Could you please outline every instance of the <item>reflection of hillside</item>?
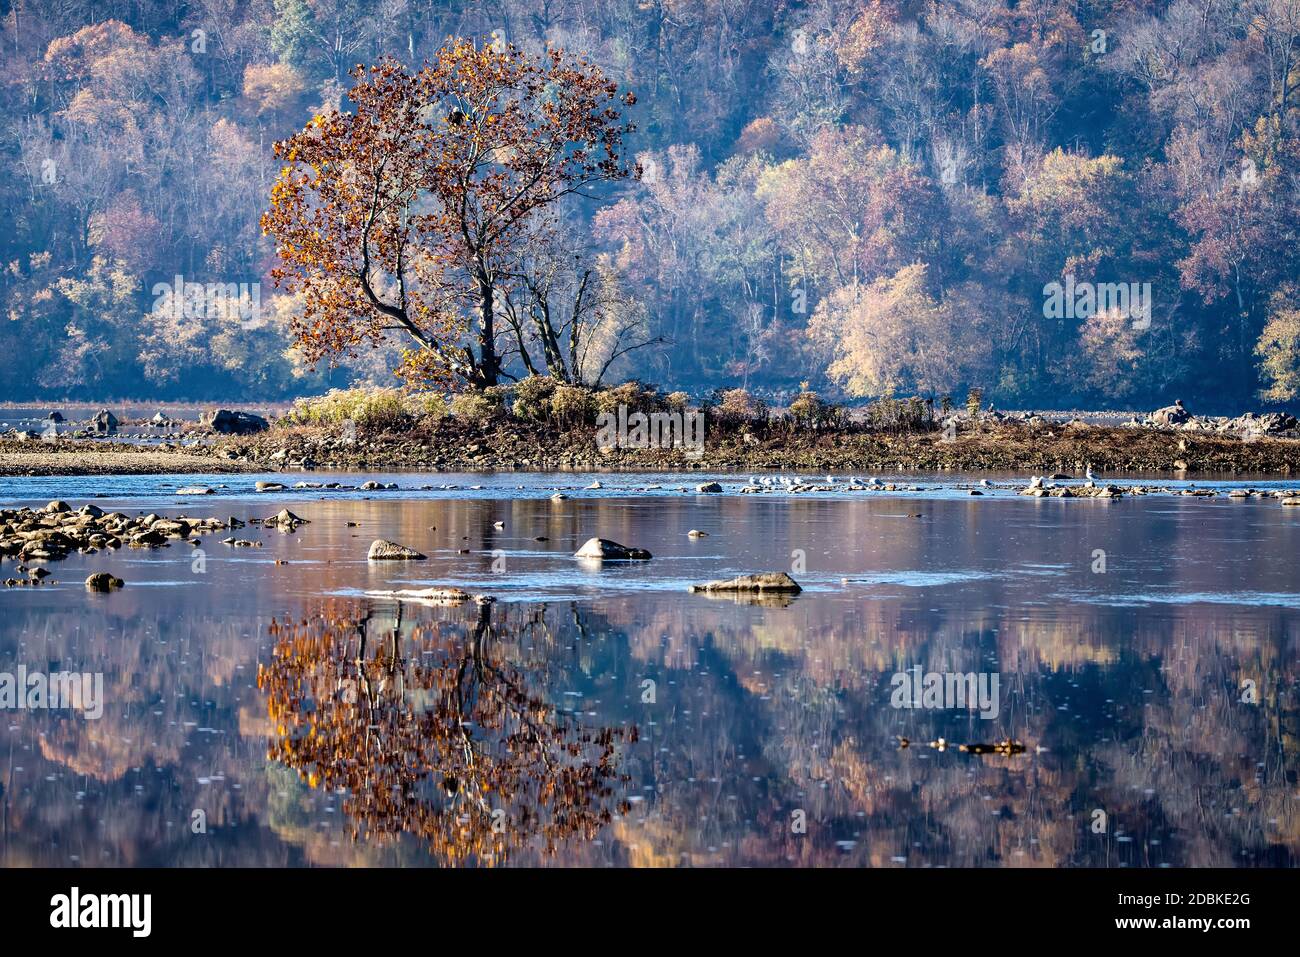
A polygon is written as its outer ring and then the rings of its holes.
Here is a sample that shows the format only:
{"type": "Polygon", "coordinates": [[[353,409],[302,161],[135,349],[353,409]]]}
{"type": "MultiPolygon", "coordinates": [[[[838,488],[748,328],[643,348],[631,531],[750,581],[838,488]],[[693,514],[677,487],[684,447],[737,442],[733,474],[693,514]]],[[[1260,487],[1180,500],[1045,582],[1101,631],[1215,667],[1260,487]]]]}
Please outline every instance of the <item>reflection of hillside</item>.
{"type": "Polygon", "coordinates": [[[1227,863],[1243,847],[1270,859],[1297,855],[1296,810],[1280,771],[1296,772],[1295,734],[1278,736],[1278,727],[1295,725],[1294,690],[1289,719],[1275,698],[1250,708],[1236,702],[1242,674],[1254,674],[1262,687],[1293,689],[1296,675],[1293,657],[1286,668],[1277,643],[1245,642],[1212,620],[1216,609],[1188,605],[1164,628],[1126,636],[1112,609],[1081,608],[1065,627],[989,615],[982,635],[944,627],[925,633],[900,629],[897,602],[857,613],[862,632],[810,620],[805,608],[757,611],[741,620],[700,605],[659,606],[639,624],[615,606],[601,608],[610,628],[624,633],[647,674],[673,674],[675,706],[708,716],[707,722],[681,716],[652,730],[653,766],[641,773],[663,783],[638,827],[622,825],[644,863],[721,862],[892,863],[1041,865],[1185,862],[1184,855],[1227,863]],[[888,675],[915,662],[963,670],[997,667],[1004,681],[1004,713],[992,723],[888,708],[888,675]],[[943,734],[953,741],[1011,735],[1028,744],[1030,753],[1012,759],[968,757],[914,748],[900,753],[893,741],[898,733],[922,742],[943,734]],[[1207,829],[1199,823],[1206,792],[1230,793],[1240,779],[1239,809],[1207,829]],[[1265,786],[1253,786],[1261,732],[1271,737],[1278,764],[1265,786]],[[1093,835],[1087,827],[1097,806],[1115,821],[1107,835],[1093,835]],[[799,807],[808,813],[809,835],[792,835],[788,814],[799,807]],[[1176,633],[1207,635],[1197,642],[1178,642],[1176,633]],[[1071,717],[1099,708],[1101,720],[1071,717]],[[1254,833],[1232,821],[1256,821],[1254,833]],[[771,832],[755,845],[755,827],[771,832]]]}

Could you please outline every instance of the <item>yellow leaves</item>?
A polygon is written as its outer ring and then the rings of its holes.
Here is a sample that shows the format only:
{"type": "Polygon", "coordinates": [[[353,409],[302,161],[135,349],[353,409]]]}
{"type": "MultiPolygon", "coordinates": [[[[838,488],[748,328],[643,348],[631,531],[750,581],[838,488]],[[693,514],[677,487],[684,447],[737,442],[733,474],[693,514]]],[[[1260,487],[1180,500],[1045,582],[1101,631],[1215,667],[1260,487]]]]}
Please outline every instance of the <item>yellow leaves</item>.
{"type": "MultiPolygon", "coordinates": [[[[358,832],[387,838],[405,832],[419,837],[444,863],[503,863],[511,850],[527,843],[552,853],[557,842],[576,835],[591,837],[610,819],[603,802],[610,794],[615,740],[624,740],[621,729],[584,730],[561,717],[554,724],[544,721],[545,705],[530,688],[529,675],[512,663],[513,655],[484,661],[483,670],[465,665],[485,654],[479,642],[494,610],[477,608],[463,620],[419,623],[397,635],[373,633],[358,658],[358,621],[325,617],[280,627],[263,682],[273,706],[291,717],[277,725],[277,739],[268,750],[268,758],[293,768],[311,788],[346,789],[343,811],[358,823],[358,832]],[[369,681],[367,691],[349,704],[336,690],[361,675],[369,681]],[[446,693],[468,678],[478,686],[464,699],[446,693]],[[411,693],[417,689],[432,692],[425,707],[411,707],[411,693]],[[509,827],[499,832],[499,814],[508,814],[509,827]],[[426,784],[439,784],[437,795],[429,795],[426,784]]],[[[495,628],[496,642],[508,642],[509,624],[495,628]]]]}

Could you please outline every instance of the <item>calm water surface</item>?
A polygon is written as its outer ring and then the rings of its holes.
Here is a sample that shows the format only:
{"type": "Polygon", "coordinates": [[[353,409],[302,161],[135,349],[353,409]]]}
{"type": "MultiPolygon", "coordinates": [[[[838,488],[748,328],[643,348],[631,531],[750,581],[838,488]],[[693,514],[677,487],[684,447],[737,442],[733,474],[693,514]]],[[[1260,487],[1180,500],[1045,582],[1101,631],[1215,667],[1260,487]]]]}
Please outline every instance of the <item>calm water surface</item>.
{"type": "Polygon", "coordinates": [[[0,591],[0,670],[103,672],[105,709],[98,721],[70,712],[13,710],[0,714],[0,861],[3,865],[444,865],[1231,866],[1292,865],[1300,858],[1299,511],[1268,502],[1159,496],[1114,501],[1027,499],[1006,488],[971,498],[968,478],[914,478],[920,492],[738,495],[693,493],[705,476],[617,476],[533,475],[319,475],[312,481],[397,481],[401,491],[253,493],[254,476],[0,479],[0,505],[41,504],[54,497],[132,512],[265,518],[284,506],[311,522],[288,534],[252,526],[235,532],[264,546],[234,549],[210,534],[201,545],[76,556],[50,566],[58,585],[0,591]],[[893,708],[891,678],[918,665],[925,672],[975,672],[999,678],[997,717],[986,719],[965,708],[893,708]],[[687,593],[689,583],[765,569],[791,571],[806,591],[786,603],[751,604],[687,593]],[[591,564],[571,554],[595,535],[651,550],[651,562],[591,564]],[[496,603],[443,606],[392,594],[447,584],[496,597],[496,603]],[[367,563],[365,549],[380,536],[421,549],[426,563],[367,563]],[[90,594],[80,583],[98,569],[127,580],[120,593],[90,594]],[[962,753],[958,744],[1022,742],[1018,755],[962,753]],[[175,487],[207,483],[218,495],[177,500],[175,487]]]}

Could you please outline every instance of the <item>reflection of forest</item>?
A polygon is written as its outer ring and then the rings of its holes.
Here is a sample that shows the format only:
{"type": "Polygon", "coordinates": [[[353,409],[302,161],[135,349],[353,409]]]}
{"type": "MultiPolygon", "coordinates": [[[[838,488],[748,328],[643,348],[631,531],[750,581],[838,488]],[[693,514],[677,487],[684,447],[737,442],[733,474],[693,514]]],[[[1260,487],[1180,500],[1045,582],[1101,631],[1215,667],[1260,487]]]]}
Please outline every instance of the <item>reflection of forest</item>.
{"type": "Polygon", "coordinates": [[[81,620],[75,608],[14,623],[4,660],[66,661],[104,672],[107,709],[98,723],[54,714],[7,714],[2,864],[227,864],[384,864],[508,860],[512,863],[763,864],[1056,865],[1231,865],[1295,862],[1300,849],[1297,785],[1297,664],[1286,622],[1263,613],[1243,628],[1239,611],[1211,605],[1179,606],[1137,628],[1116,608],[964,610],[959,622],[924,616],[898,598],[848,604],[808,596],[781,610],[643,595],[578,604],[406,607],[399,627],[393,602],[331,600],[293,624],[217,616],[81,620]],[[900,712],[889,707],[889,675],[912,664],[959,670],[998,670],[1003,678],[1001,712],[993,722],[947,712],[900,712]],[[1012,758],[896,747],[897,734],[915,742],[1020,739],[1029,750],[1012,758]],[[360,623],[365,621],[372,718],[363,729],[350,722],[360,623]],[[484,828],[482,815],[502,806],[517,829],[509,839],[484,828]],[[475,715],[474,753],[457,752],[455,720],[475,715]],[[545,738],[529,720],[562,718],[563,730],[545,738]],[[190,833],[195,808],[206,812],[208,834],[190,833]],[[1107,812],[1107,834],[1091,833],[1094,808],[1107,812]],[[1245,679],[1260,689],[1258,705],[1240,701],[1245,679]],[[807,834],[791,832],[794,810],[807,811],[807,834]],[[637,726],[639,741],[599,733],[637,726]],[[654,680],[654,703],[642,702],[644,680],[654,680]],[[266,694],[255,687],[260,662],[266,694]]]}

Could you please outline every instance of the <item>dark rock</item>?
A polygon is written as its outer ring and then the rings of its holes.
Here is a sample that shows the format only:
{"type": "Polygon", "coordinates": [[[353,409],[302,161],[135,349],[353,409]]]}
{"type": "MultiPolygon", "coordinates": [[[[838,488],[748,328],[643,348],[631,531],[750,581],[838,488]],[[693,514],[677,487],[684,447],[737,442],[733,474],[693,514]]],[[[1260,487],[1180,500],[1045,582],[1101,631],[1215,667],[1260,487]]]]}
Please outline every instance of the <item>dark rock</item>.
{"type": "Polygon", "coordinates": [[[650,553],[643,549],[627,547],[612,541],[599,538],[591,538],[575,553],[575,557],[602,560],[647,560],[652,557],[650,553]]]}
{"type": "Polygon", "coordinates": [[[244,435],[263,431],[269,428],[269,422],[263,417],[248,412],[220,409],[205,412],[200,415],[200,425],[222,434],[244,435]]]}
{"type": "Polygon", "coordinates": [[[85,581],[85,586],[93,590],[100,591],[107,591],[124,586],[124,582],[120,579],[106,572],[98,572],[90,575],[85,581]]]}
{"type": "Polygon", "coordinates": [[[95,434],[106,435],[114,434],[118,431],[119,421],[116,416],[107,409],[101,409],[94,417],[91,422],[91,429],[95,434]]]}

